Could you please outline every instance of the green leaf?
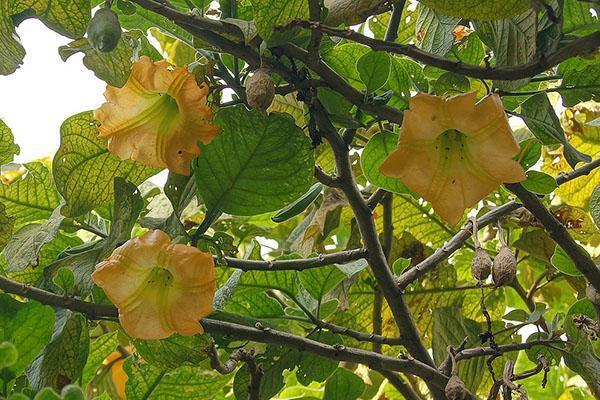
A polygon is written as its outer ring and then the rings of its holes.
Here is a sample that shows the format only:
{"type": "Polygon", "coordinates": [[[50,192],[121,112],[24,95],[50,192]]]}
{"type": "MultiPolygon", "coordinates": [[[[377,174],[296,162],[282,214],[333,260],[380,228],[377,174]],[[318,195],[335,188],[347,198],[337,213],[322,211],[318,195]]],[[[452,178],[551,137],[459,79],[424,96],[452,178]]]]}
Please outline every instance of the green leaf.
{"type": "Polygon", "coordinates": [[[548,98],[546,93],[539,93],[531,97],[521,104],[522,118],[532,133],[546,145],[555,144],[563,144],[564,148],[564,155],[571,167],[574,168],[580,162],[587,162],[591,161],[591,157],[578,151],[566,138],[563,129],[557,116],[548,98]]]}
{"type": "Polygon", "coordinates": [[[580,57],[574,57],[563,62],[559,65],[558,72],[563,78],[560,87],[565,87],[564,91],[559,89],[565,107],[572,107],[582,102],[591,100],[600,101],[600,62],[598,58],[588,59],[580,57]]]}
{"type": "Polygon", "coordinates": [[[361,80],[356,67],[357,60],[370,51],[368,47],[353,43],[343,43],[345,44],[338,45],[323,53],[323,58],[326,63],[353,86],[361,89],[364,86],[361,80]]]}
{"type": "Polygon", "coordinates": [[[75,286],[75,278],[73,272],[67,268],[63,267],[58,270],[56,274],[52,280],[54,284],[58,286],[62,290],[65,295],[69,295],[72,291],[75,286]]]}
{"type": "Polygon", "coordinates": [[[278,318],[284,316],[284,311],[280,303],[275,299],[267,294],[262,288],[246,287],[241,287],[236,289],[234,295],[229,299],[225,305],[224,310],[234,313],[259,319],[278,318]]]}
{"type": "MultiPolygon", "coordinates": [[[[20,154],[20,147],[14,143],[14,138],[12,133],[9,127],[0,119],[0,165],[7,163],[12,162],[14,158],[13,156],[20,154]]],[[[0,57],[2,57],[1,54],[1,48],[0,51],[0,57]]]]}
{"type": "MultiPolygon", "coordinates": [[[[572,260],[563,249],[560,245],[557,245],[554,253],[551,258],[551,262],[554,267],[563,273],[568,275],[575,276],[582,276],[582,273],[577,269],[575,264],[572,260]]],[[[583,251],[587,251],[582,247],[580,246],[583,251]]]]}
{"type": "Polygon", "coordinates": [[[327,381],[323,397],[323,400],[354,400],[358,399],[365,389],[365,385],[362,379],[350,371],[344,368],[338,368],[327,381]]]}
{"type": "Polygon", "coordinates": [[[319,302],[323,299],[324,295],[328,293],[347,277],[337,266],[327,266],[325,267],[307,269],[298,273],[299,279],[303,287],[319,302]]]}
{"type": "Polygon", "coordinates": [[[116,350],[118,344],[117,331],[113,331],[98,337],[91,342],[86,363],[82,375],[82,382],[84,387],[94,379],[104,360],[112,353],[116,350]]]}
{"type": "Polygon", "coordinates": [[[361,166],[364,174],[368,181],[377,186],[395,193],[409,193],[409,189],[398,179],[391,178],[384,175],[379,171],[381,165],[390,153],[394,151],[397,147],[398,139],[398,135],[389,131],[382,131],[371,138],[365,147],[361,156],[361,166]]]}
{"type": "MultiPolygon", "coordinates": [[[[533,60],[536,51],[537,19],[537,14],[534,10],[530,9],[523,13],[509,18],[492,21],[480,21],[476,22],[477,33],[482,41],[494,51],[494,58],[497,66],[512,66],[525,64],[533,60]]],[[[503,90],[513,90],[528,82],[528,79],[514,81],[498,81],[494,84],[503,90]]]]}
{"type": "Polygon", "coordinates": [[[198,191],[209,209],[217,209],[233,215],[254,215],[277,210],[305,193],[312,183],[313,179],[314,157],[310,148],[310,141],[289,115],[276,113],[265,116],[257,111],[250,111],[241,105],[221,109],[215,118],[215,123],[222,128],[222,133],[207,146],[202,146],[202,155],[195,161],[195,175],[198,191]]]}
{"type": "Polygon", "coordinates": [[[33,162],[24,165],[27,170],[25,175],[8,185],[0,183],[0,201],[6,206],[6,213],[16,219],[16,226],[21,226],[26,222],[40,220],[49,218],[60,202],[60,196],[54,186],[51,175],[47,168],[41,163],[37,162],[33,162]]]}
{"type": "MultiPolygon", "coordinates": [[[[0,342],[5,341],[12,343],[16,348],[19,356],[17,361],[9,369],[9,375],[15,376],[19,376],[24,372],[26,367],[34,360],[36,356],[50,340],[52,333],[52,328],[54,320],[54,313],[51,307],[32,301],[25,303],[18,302],[6,294],[0,294],[0,342]]],[[[0,373],[0,382],[3,376],[0,373]]]]}
{"type": "Polygon", "coordinates": [[[4,204],[0,203],[0,253],[11,239],[14,226],[15,218],[9,216],[6,212],[6,208],[4,204]]]}
{"type": "Polygon", "coordinates": [[[25,55],[25,50],[21,44],[19,37],[16,32],[11,16],[13,12],[12,7],[12,2],[15,0],[0,0],[0,43],[3,43],[0,47],[0,75],[9,75],[16,71],[23,62],[25,55]]]}
{"type": "Polygon", "coordinates": [[[291,296],[296,296],[298,292],[298,284],[296,271],[288,270],[283,271],[248,271],[243,274],[240,279],[239,286],[244,287],[250,287],[268,289],[277,289],[291,296]]]}
{"type": "Polygon", "coordinates": [[[600,183],[594,190],[590,199],[589,208],[591,214],[596,226],[600,228],[600,183]]]}
{"type": "Polygon", "coordinates": [[[563,33],[566,34],[572,34],[571,33],[579,35],[590,33],[598,29],[598,5],[594,6],[585,2],[575,1],[564,1],[563,21],[563,33]],[[594,13],[590,12],[593,8],[594,13]]]}
{"type": "Polygon", "coordinates": [[[120,177],[114,177],[114,191],[115,195],[113,215],[111,223],[110,232],[105,243],[105,252],[108,254],[120,243],[131,239],[131,232],[138,218],[140,213],[144,206],[144,201],[137,186],[120,177]]]}
{"type": "MultiPolygon", "coordinates": [[[[538,363],[538,356],[544,356],[551,365],[555,365],[560,363],[562,357],[562,353],[560,351],[547,346],[533,346],[532,348],[525,350],[527,356],[531,362],[538,363]]],[[[548,334],[544,333],[536,332],[527,337],[527,342],[539,340],[544,340],[548,338],[548,334]]]]}
{"type": "Polygon", "coordinates": [[[534,193],[544,195],[552,193],[558,186],[554,177],[551,176],[542,172],[534,171],[533,170],[526,173],[527,178],[522,184],[526,189],[534,193]]]}
{"type": "Polygon", "coordinates": [[[131,357],[124,362],[124,369],[129,378],[126,384],[126,391],[127,399],[134,400],[186,400],[203,399],[226,400],[227,382],[232,378],[227,375],[220,375],[208,369],[188,366],[183,366],[171,371],[163,370],[152,364],[136,364],[131,357]]]}
{"type": "Polygon", "coordinates": [[[316,199],[320,195],[324,185],[320,183],[316,183],[304,194],[293,202],[280,210],[275,215],[271,217],[272,221],[279,223],[286,221],[298,215],[306,210],[316,199]]]}
{"type": "Polygon", "coordinates": [[[539,160],[541,156],[542,151],[542,147],[541,143],[538,139],[534,138],[530,138],[524,140],[519,143],[520,149],[519,153],[516,158],[524,169],[526,170],[530,168],[536,164],[539,160]]]}
{"type": "Polygon", "coordinates": [[[11,11],[14,14],[19,13],[28,9],[32,9],[43,23],[51,29],[62,35],[72,38],[82,37],[85,33],[86,29],[91,17],[90,0],[13,0],[11,11]]]}
{"type": "Polygon", "coordinates": [[[308,3],[304,0],[252,0],[256,28],[263,40],[271,46],[282,44],[297,36],[299,31],[298,29],[292,29],[285,32],[274,32],[275,27],[284,25],[289,22],[296,19],[307,19],[309,15],[308,8],[308,3]]]}
{"type": "Polygon", "coordinates": [[[356,67],[360,77],[361,81],[365,84],[367,93],[372,93],[384,86],[387,81],[390,74],[391,58],[387,52],[377,51],[370,51],[361,57],[357,62],[356,67]]]}
{"type": "Polygon", "coordinates": [[[26,370],[28,381],[34,390],[39,390],[44,387],[49,386],[59,389],[66,383],[73,383],[81,377],[87,359],[89,347],[89,338],[88,325],[85,317],[67,310],[59,310],[56,314],[56,320],[51,341],[26,370]]]}
{"type": "Polygon", "coordinates": [[[158,169],[146,167],[132,161],[123,161],[109,153],[105,139],[98,138],[98,131],[91,112],[85,112],[75,115],[65,120],[61,127],[61,144],[54,158],[53,165],[54,177],[58,190],[65,199],[67,203],[62,210],[63,215],[71,217],[78,216],[107,203],[112,199],[114,194],[113,181],[114,177],[121,177],[135,184],[139,184],[156,173],[158,169]]]}
{"type": "Polygon", "coordinates": [[[0,342],[0,369],[2,369],[10,367],[16,363],[18,359],[18,352],[15,346],[11,343],[7,341],[3,341],[5,342],[0,342]]]}
{"type": "Polygon", "coordinates": [[[416,30],[421,41],[417,43],[422,50],[441,56],[445,56],[450,50],[454,41],[454,37],[453,30],[460,20],[460,18],[452,17],[440,14],[420,3],[419,8],[420,12],[416,24],[416,30]]]}
{"type": "MultiPolygon", "coordinates": [[[[335,371],[339,363],[338,361],[322,357],[311,353],[294,351],[290,358],[297,357],[294,361],[298,368],[296,375],[299,382],[307,387],[313,382],[323,382],[335,371]]],[[[316,331],[307,336],[308,339],[331,345],[339,344],[343,343],[342,338],[337,334],[325,331],[316,331]]]]}
{"type": "Polygon", "coordinates": [[[30,266],[34,267],[38,265],[39,254],[42,246],[54,239],[64,218],[60,213],[60,206],[57,207],[48,220],[41,224],[31,224],[23,227],[13,235],[11,239],[4,249],[4,255],[8,262],[7,271],[12,272],[21,271],[30,266]]]}
{"type": "Polygon", "coordinates": [[[435,10],[441,14],[451,16],[468,19],[493,20],[506,18],[523,12],[532,6],[529,0],[481,1],[483,0],[421,0],[422,3],[435,10]]]}
{"type": "MultiPolygon", "coordinates": [[[[478,323],[472,320],[467,319],[462,316],[461,309],[457,307],[434,308],[433,315],[433,337],[432,341],[433,353],[436,364],[439,364],[447,357],[447,346],[458,346],[466,336],[468,339],[468,347],[477,346],[480,342],[479,334],[480,328],[478,323]]],[[[485,359],[481,358],[475,358],[458,363],[458,374],[469,390],[475,393],[481,382],[485,369],[485,359]]]]}
{"type": "Polygon", "coordinates": [[[211,339],[206,335],[183,336],[176,334],[168,338],[160,340],[134,340],[133,343],[136,349],[144,360],[154,366],[168,370],[172,370],[184,365],[198,365],[207,358],[207,352],[211,345],[211,339]]]}
{"type": "MultiPolygon", "coordinates": [[[[293,360],[288,355],[294,351],[275,346],[269,346],[263,354],[256,356],[256,360],[263,370],[263,378],[262,376],[259,396],[260,400],[269,400],[274,398],[275,396],[284,386],[283,374],[286,369],[290,370],[294,368],[293,360]]],[[[241,400],[245,400],[249,398],[248,391],[248,386],[250,382],[250,377],[247,366],[245,365],[236,372],[233,384],[233,391],[236,399],[241,400]]]]}
{"type": "Polygon", "coordinates": [[[470,81],[463,75],[458,74],[451,72],[446,72],[439,77],[436,81],[434,85],[434,89],[437,95],[441,96],[445,96],[454,95],[462,93],[467,92],[471,89],[470,81]]]}
{"type": "Polygon", "coordinates": [[[67,45],[59,47],[59,54],[64,62],[73,55],[79,53],[83,53],[83,64],[99,78],[111,86],[120,87],[124,86],[129,77],[132,63],[133,60],[138,57],[141,44],[140,39],[141,31],[137,31],[124,32],[117,46],[113,51],[106,53],[95,50],[88,42],[86,38],[77,39],[67,45]]]}

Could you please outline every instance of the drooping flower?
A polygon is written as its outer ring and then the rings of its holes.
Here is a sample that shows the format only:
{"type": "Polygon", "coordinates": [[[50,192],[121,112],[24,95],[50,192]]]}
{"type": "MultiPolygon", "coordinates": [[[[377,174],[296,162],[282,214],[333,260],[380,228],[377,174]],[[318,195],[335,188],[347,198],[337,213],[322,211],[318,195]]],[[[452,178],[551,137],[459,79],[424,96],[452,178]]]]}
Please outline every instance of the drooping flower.
{"type": "Polygon", "coordinates": [[[380,168],[384,175],[399,179],[413,191],[431,203],[436,213],[453,225],[459,222],[465,210],[473,206],[501,184],[523,181],[526,177],[523,168],[512,158],[518,154],[519,147],[513,135],[500,98],[495,94],[487,96],[476,104],[476,92],[470,92],[447,99],[427,94],[418,94],[410,100],[410,109],[405,112],[397,149],[389,155],[380,168]]]}
{"type": "Polygon", "coordinates": [[[183,175],[190,175],[190,161],[201,153],[197,141],[207,144],[218,134],[219,128],[211,124],[213,112],[207,101],[208,88],[206,84],[198,86],[193,75],[185,68],[172,66],[164,60],[153,62],[150,58],[143,56],[133,64],[128,82],[121,88],[108,86],[104,94],[106,101],[94,114],[94,118],[100,122],[99,131],[101,136],[107,137],[109,151],[122,159],[133,159],[145,165],[163,168],[167,167],[173,172],[183,175]]]}
{"type": "Polygon", "coordinates": [[[126,333],[133,338],[146,339],[160,339],[165,338],[176,332],[185,336],[190,336],[204,331],[199,321],[211,313],[216,284],[214,261],[211,254],[202,252],[196,248],[180,244],[172,244],[168,235],[160,230],[154,230],[132,239],[114,251],[110,257],[96,266],[92,279],[106,294],[119,310],[119,320],[126,333]]]}

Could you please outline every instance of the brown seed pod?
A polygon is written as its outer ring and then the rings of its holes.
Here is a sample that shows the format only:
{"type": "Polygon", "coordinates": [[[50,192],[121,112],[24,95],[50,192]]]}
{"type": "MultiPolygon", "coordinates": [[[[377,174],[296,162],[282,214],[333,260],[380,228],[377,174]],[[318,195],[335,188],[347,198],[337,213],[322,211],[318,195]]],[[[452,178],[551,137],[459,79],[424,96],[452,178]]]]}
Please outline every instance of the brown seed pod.
{"type": "Polygon", "coordinates": [[[273,101],[275,94],[275,88],[273,80],[267,68],[262,67],[255,71],[253,75],[246,79],[246,83],[245,84],[247,101],[250,107],[264,113],[269,108],[273,101]]]}
{"type": "Polygon", "coordinates": [[[445,388],[445,392],[446,396],[449,400],[465,400],[468,396],[469,392],[466,386],[463,382],[457,375],[453,374],[450,378],[445,388]]]}
{"type": "Polygon", "coordinates": [[[516,260],[515,256],[508,246],[502,245],[500,251],[493,261],[492,274],[493,280],[496,286],[497,287],[504,286],[512,282],[516,276],[516,260]]]}
{"type": "Polygon", "coordinates": [[[485,280],[490,275],[493,261],[486,251],[479,247],[475,249],[475,254],[471,262],[471,269],[473,277],[478,280],[481,281],[485,280]]]}
{"type": "Polygon", "coordinates": [[[593,303],[595,305],[600,307],[600,292],[593,287],[592,285],[588,285],[586,289],[586,295],[589,301],[593,303]]]}

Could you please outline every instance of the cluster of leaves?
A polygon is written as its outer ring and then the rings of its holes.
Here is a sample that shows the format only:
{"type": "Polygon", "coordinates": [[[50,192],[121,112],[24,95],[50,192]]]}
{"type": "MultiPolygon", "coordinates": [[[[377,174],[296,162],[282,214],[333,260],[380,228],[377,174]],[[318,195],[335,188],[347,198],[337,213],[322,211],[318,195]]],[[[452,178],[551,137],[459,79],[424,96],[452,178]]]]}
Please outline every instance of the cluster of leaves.
{"type": "MultiPolygon", "coordinates": [[[[228,256],[252,261],[297,259],[363,247],[356,216],[340,189],[314,183],[315,164],[328,174],[336,174],[336,158],[328,145],[315,147],[306,87],[307,78],[324,79],[318,67],[309,72],[306,63],[281,53],[286,44],[308,49],[312,34],[299,28],[282,30],[277,27],[309,16],[308,0],[221,0],[218,8],[203,0],[139,1],[117,0],[110,2],[125,30],[116,49],[106,54],[95,50],[84,36],[93,8],[101,2],[86,0],[0,0],[0,74],[12,74],[26,55],[14,27],[30,16],[74,41],[58,50],[64,60],[81,51],[84,66],[109,85],[122,87],[128,79],[131,63],[142,55],[189,67],[199,81],[210,81],[215,104],[219,107],[214,121],[223,131],[194,162],[191,178],[170,174],[162,187],[146,181],[160,171],[110,155],[89,110],[65,119],[60,131],[60,147],[52,160],[36,160],[20,166],[12,162],[19,151],[9,127],[0,120],[0,164],[4,164],[0,194],[0,289],[10,293],[9,281],[65,296],[65,307],[55,307],[0,294],[0,395],[10,399],[56,399],[67,384],[78,383],[90,399],[249,398],[250,367],[241,364],[233,376],[215,373],[208,358],[215,340],[225,357],[241,346],[252,347],[263,373],[259,398],[388,399],[404,398],[379,372],[275,344],[250,344],[232,335],[175,336],[159,341],[132,340],[119,330],[118,323],[68,310],[71,298],[109,304],[105,294],[90,281],[95,265],[122,243],[146,229],[161,229],[182,243],[191,243],[217,256],[219,280],[213,319],[281,330],[325,344],[377,350],[370,341],[360,341],[342,329],[323,329],[323,323],[395,338],[401,333],[388,306],[381,304],[380,284],[364,259],[302,270],[242,271],[229,267],[228,256]],[[267,115],[244,106],[243,78],[258,66],[243,56],[248,48],[291,74],[273,73],[279,90],[267,115]],[[195,36],[173,15],[218,22],[223,36],[216,40],[202,28],[195,36]]],[[[400,182],[380,174],[379,167],[398,142],[399,124],[379,119],[377,107],[406,110],[412,93],[425,92],[446,96],[473,91],[483,97],[492,86],[501,95],[508,114],[521,117],[525,125],[515,132],[521,149],[518,160],[528,173],[523,187],[536,194],[593,258],[600,255],[600,169],[558,186],[556,177],[600,154],[600,59],[592,56],[573,57],[541,75],[515,81],[485,81],[419,63],[405,56],[374,50],[353,41],[325,35],[320,42],[320,58],[346,85],[322,85],[314,92],[333,124],[351,138],[350,160],[357,184],[366,196],[381,188],[394,194],[390,206],[378,205],[373,212],[378,231],[383,233],[387,213],[394,228],[387,254],[395,275],[426,259],[460,230],[437,218],[431,207],[400,182]]],[[[489,365],[499,374],[507,360],[513,360],[519,372],[534,367],[542,355],[551,365],[544,389],[541,373],[521,382],[532,398],[589,398],[600,393],[600,349],[592,334],[575,322],[575,315],[598,319],[597,309],[585,296],[586,282],[577,266],[531,214],[518,212],[502,219],[510,245],[518,254],[518,280],[506,288],[484,288],[484,299],[497,345],[555,339],[566,333],[569,342],[504,354],[489,365]],[[516,332],[523,327],[538,327],[538,332],[524,338],[516,332]]],[[[503,6],[485,6],[476,1],[398,1],[394,13],[377,1],[326,1],[321,18],[326,23],[359,23],[358,31],[474,66],[512,67],[537,61],[572,41],[599,31],[598,10],[592,3],[575,0],[550,0],[537,10],[527,1],[487,2],[503,6]]],[[[481,347],[480,334],[490,330],[480,305],[482,293],[470,273],[471,249],[469,244],[405,289],[405,298],[422,341],[439,366],[447,356],[447,346],[481,347]]],[[[486,395],[493,383],[482,356],[458,362],[458,374],[472,393],[486,395]]],[[[471,212],[478,216],[511,200],[511,193],[500,187],[471,212]]],[[[484,247],[492,255],[499,249],[495,228],[487,227],[482,235],[484,247]]],[[[427,398],[426,385],[407,373],[406,380],[417,398],[427,398]]],[[[402,346],[385,345],[377,351],[394,356],[404,353],[402,346]]]]}

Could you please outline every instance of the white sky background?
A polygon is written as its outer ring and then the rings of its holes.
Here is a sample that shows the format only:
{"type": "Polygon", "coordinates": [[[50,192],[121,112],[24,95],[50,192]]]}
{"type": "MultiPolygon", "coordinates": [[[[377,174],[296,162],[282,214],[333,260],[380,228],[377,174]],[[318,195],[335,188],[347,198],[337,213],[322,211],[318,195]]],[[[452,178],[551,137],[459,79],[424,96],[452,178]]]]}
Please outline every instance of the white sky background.
{"type": "Polygon", "coordinates": [[[53,156],[59,145],[59,131],[61,123],[70,116],[80,112],[97,108],[103,101],[103,94],[106,84],[97,78],[81,64],[82,54],[73,55],[67,62],[63,62],[58,53],[58,47],[70,43],[70,39],[53,32],[36,19],[27,19],[16,29],[27,52],[23,65],[14,74],[7,76],[0,76],[0,117],[12,130],[16,143],[21,147],[21,154],[14,160],[23,163],[40,157],[53,156]]]}

